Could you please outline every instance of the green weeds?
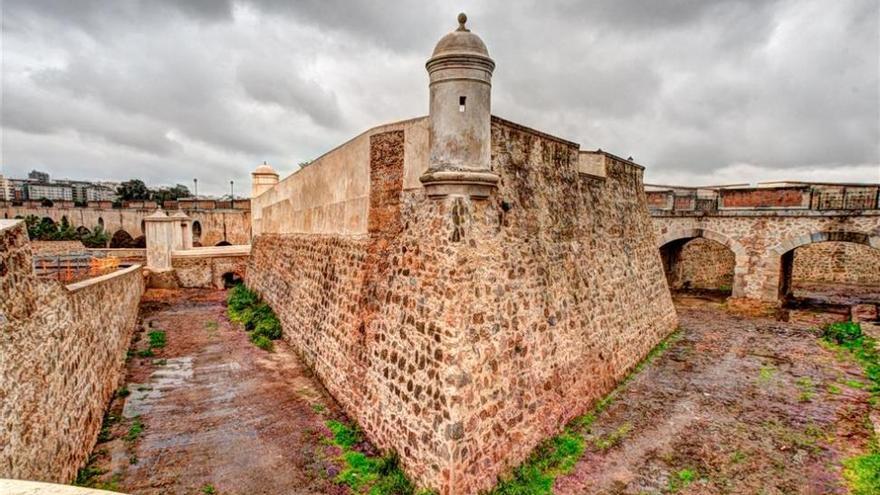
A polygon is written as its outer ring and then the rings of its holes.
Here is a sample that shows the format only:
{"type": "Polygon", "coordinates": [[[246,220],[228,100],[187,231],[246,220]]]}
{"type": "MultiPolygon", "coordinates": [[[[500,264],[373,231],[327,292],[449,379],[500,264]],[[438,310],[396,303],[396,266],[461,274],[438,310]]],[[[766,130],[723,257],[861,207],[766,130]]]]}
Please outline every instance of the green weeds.
{"type": "Polygon", "coordinates": [[[201,493],[207,495],[213,495],[217,493],[216,490],[212,484],[204,484],[201,489],[201,493]]]}
{"type": "Polygon", "coordinates": [[[798,387],[800,391],[799,400],[801,402],[810,402],[815,395],[816,391],[816,385],[810,377],[802,377],[797,379],[795,383],[798,387]]]}
{"type": "Polygon", "coordinates": [[[258,347],[267,351],[272,351],[274,347],[272,341],[280,338],[282,334],[282,328],[280,322],[267,303],[262,302],[256,294],[240,283],[230,290],[227,300],[227,311],[231,320],[241,323],[246,331],[250,332],[249,339],[258,347]]]}
{"type": "MultiPolygon", "coordinates": [[[[328,442],[337,447],[343,452],[338,459],[343,463],[342,471],[337,475],[335,482],[349,486],[356,493],[372,495],[415,495],[417,491],[400,467],[397,456],[393,453],[381,457],[369,456],[354,448],[363,441],[361,433],[358,428],[336,420],[329,420],[325,423],[333,435],[328,442]]],[[[419,495],[426,495],[431,492],[419,491],[419,495]]]]}
{"type": "MultiPolygon", "coordinates": [[[[859,324],[852,322],[842,322],[828,325],[823,331],[823,339],[830,347],[846,351],[863,369],[870,383],[866,384],[860,381],[848,380],[845,384],[853,388],[866,389],[871,393],[871,402],[875,408],[880,394],[880,352],[874,339],[864,334],[859,324]]],[[[872,438],[867,453],[843,460],[843,474],[851,494],[856,495],[880,494],[880,446],[877,438],[872,438]]]]}
{"type": "Polygon", "coordinates": [[[669,484],[667,490],[670,493],[674,493],[688,486],[697,479],[697,472],[691,469],[683,469],[678,472],[669,480],[669,484]]]}
{"type": "Polygon", "coordinates": [[[161,348],[165,347],[166,343],[166,332],[159,330],[155,331],[148,332],[149,345],[151,349],[161,348]]]}
{"type": "Polygon", "coordinates": [[[124,437],[126,441],[132,442],[136,441],[144,430],[145,426],[142,422],[139,417],[135,417],[128,431],[124,437]]]}

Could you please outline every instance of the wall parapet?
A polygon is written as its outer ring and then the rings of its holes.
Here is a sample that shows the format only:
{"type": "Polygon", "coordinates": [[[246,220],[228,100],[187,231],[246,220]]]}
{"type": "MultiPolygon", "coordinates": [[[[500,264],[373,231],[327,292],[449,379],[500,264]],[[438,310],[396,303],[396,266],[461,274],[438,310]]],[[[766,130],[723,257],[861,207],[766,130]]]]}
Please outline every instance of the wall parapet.
{"type": "Polygon", "coordinates": [[[84,464],[100,430],[103,413],[122,376],[126,354],[135,325],[140,297],[145,289],[141,267],[137,265],[102,276],[65,286],[56,281],[38,281],[31,261],[29,244],[23,222],[12,222],[11,226],[3,226],[0,240],[0,310],[0,389],[4,395],[0,405],[0,422],[6,426],[0,432],[0,477],[18,478],[67,483],[74,478],[79,467],[84,464]],[[23,295],[24,303],[17,299],[23,295]]]}

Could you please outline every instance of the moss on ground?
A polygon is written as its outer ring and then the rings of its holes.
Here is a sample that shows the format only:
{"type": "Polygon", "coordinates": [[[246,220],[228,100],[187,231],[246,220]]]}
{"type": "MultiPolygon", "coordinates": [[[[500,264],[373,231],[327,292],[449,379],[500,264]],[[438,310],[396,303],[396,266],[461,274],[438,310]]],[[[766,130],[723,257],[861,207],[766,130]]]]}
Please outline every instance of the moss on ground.
{"type": "Polygon", "coordinates": [[[381,456],[370,456],[358,450],[357,446],[363,442],[362,434],[358,428],[337,420],[328,420],[326,424],[333,436],[327,441],[341,450],[341,455],[337,458],[342,464],[342,470],[336,477],[334,481],[348,486],[354,493],[373,495],[428,495],[434,492],[423,490],[419,492],[400,467],[397,456],[393,453],[381,456]]]}
{"type": "MultiPolygon", "coordinates": [[[[878,408],[878,398],[880,398],[880,351],[878,351],[876,340],[864,334],[859,324],[852,322],[832,323],[825,327],[822,338],[828,346],[844,351],[860,365],[869,381],[868,385],[859,382],[858,388],[865,389],[871,393],[871,408],[878,408]]],[[[880,494],[880,443],[876,437],[871,437],[867,453],[843,460],[843,474],[851,495],[865,495],[880,494]]]]}

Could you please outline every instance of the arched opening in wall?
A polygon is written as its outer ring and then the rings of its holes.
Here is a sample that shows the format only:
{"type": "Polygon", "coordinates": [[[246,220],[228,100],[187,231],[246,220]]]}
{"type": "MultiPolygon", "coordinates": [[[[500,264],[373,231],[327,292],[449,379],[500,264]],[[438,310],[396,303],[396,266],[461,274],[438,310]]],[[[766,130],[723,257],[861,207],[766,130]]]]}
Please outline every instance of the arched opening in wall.
{"type": "Polygon", "coordinates": [[[231,272],[227,272],[222,275],[222,279],[224,284],[224,288],[227,289],[231,288],[243,282],[243,278],[237,273],[231,272]]]}
{"type": "Polygon", "coordinates": [[[136,248],[145,248],[146,246],[146,242],[145,237],[146,236],[142,235],[133,239],[131,247],[136,248]]]}
{"type": "Polygon", "coordinates": [[[790,307],[820,306],[832,309],[836,307],[843,313],[850,305],[867,303],[874,304],[880,303],[880,249],[873,248],[867,242],[867,236],[856,235],[849,240],[822,240],[797,247],[781,255],[779,293],[782,303],[790,307]]]}
{"type": "Polygon", "coordinates": [[[215,244],[215,246],[229,246],[232,244],[225,240],[222,240],[215,244]]]}
{"type": "Polygon", "coordinates": [[[731,295],[734,278],[735,254],[730,248],[714,240],[702,237],[690,237],[671,241],[660,247],[661,258],[669,288],[674,293],[685,293],[724,300],[731,295]]]}
{"type": "Polygon", "coordinates": [[[145,234],[145,221],[143,218],[140,223],[140,227],[142,235],[143,234],[145,234]]]}
{"type": "Polygon", "coordinates": [[[111,238],[109,246],[111,248],[129,248],[134,247],[134,240],[130,234],[124,230],[117,230],[111,238]]]}
{"type": "Polygon", "coordinates": [[[104,226],[104,221],[102,217],[99,217],[98,220],[98,226],[99,226],[103,229],[105,225],[104,226]]]}
{"type": "Polygon", "coordinates": [[[192,225],[192,229],[193,245],[195,247],[199,247],[202,245],[201,243],[202,227],[199,221],[194,221],[192,225]]]}

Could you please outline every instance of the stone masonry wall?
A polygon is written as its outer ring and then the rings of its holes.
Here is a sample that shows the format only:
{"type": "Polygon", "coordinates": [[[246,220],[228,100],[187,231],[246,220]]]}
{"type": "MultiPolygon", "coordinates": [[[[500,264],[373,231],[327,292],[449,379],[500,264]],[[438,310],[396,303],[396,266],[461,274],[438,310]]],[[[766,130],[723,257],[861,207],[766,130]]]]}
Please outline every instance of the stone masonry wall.
{"type": "Polygon", "coordinates": [[[220,289],[224,288],[223,274],[232,273],[243,280],[246,276],[249,254],[236,256],[172,256],[172,264],[179,287],[188,288],[215,288],[220,289]]]}
{"type": "Polygon", "coordinates": [[[671,267],[667,267],[667,279],[672,289],[688,289],[730,290],[733,283],[735,260],[734,253],[727,247],[717,242],[703,238],[696,238],[683,245],[671,267]]]}
{"type": "Polygon", "coordinates": [[[843,242],[824,242],[801,247],[795,250],[792,275],[793,284],[837,283],[861,285],[880,286],[880,249],[874,249],[868,246],[843,242]]]}
{"type": "Polygon", "coordinates": [[[29,248],[22,224],[3,230],[0,260],[14,260],[5,270],[0,266],[0,308],[7,318],[0,323],[0,478],[17,478],[67,483],[74,479],[77,469],[83,465],[99,433],[104,410],[121,378],[126,354],[135,325],[143,281],[139,265],[66,287],[54,281],[36,281],[32,266],[27,262],[29,248]],[[25,293],[26,303],[16,296],[25,293]]]}
{"type": "Polygon", "coordinates": [[[492,165],[502,176],[500,188],[488,201],[472,202],[466,198],[427,199],[421,189],[402,189],[404,131],[393,131],[370,136],[370,200],[367,236],[263,233],[255,240],[246,282],[269,302],[283,323],[284,337],[296,347],[330,391],[379,447],[397,451],[407,472],[421,484],[439,489],[442,494],[467,494],[490,488],[501,473],[522,461],[537,444],[610,390],[677,322],[653,238],[638,166],[610,159],[606,179],[578,173],[578,146],[498,119],[492,119],[492,165]]]}

